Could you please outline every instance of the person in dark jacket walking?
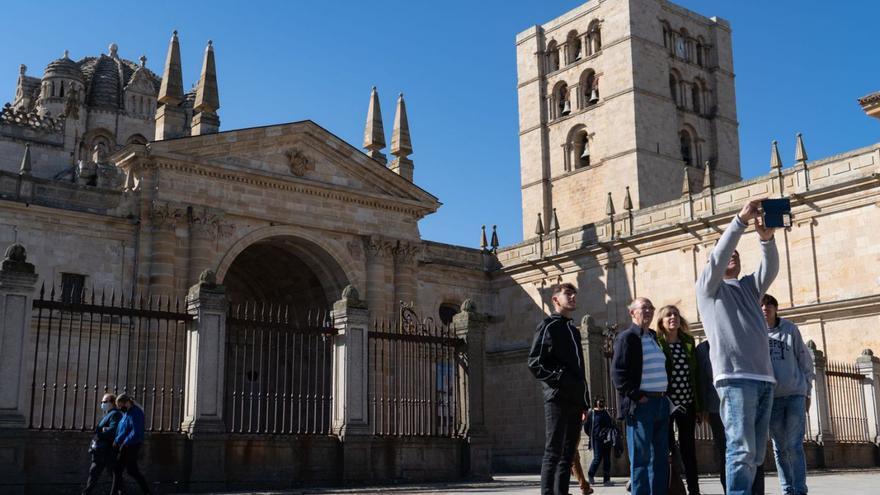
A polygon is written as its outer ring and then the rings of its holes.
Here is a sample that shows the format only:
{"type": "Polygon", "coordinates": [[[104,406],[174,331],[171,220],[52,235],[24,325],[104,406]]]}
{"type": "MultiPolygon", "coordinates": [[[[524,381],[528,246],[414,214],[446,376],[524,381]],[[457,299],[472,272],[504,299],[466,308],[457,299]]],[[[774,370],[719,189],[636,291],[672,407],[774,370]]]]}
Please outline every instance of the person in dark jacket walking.
{"type": "Polygon", "coordinates": [[[657,342],[656,334],[650,327],[655,309],[648,298],[637,298],[628,306],[633,325],[617,334],[615,339],[611,370],[613,383],[619,395],[619,418],[626,421],[626,437],[631,466],[630,476],[633,495],[658,495],[667,493],[669,448],[668,439],[670,404],[666,392],[668,384],[664,354],[657,342]]]}
{"type": "Polygon", "coordinates": [[[117,433],[113,444],[117,452],[117,462],[114,469],[113,483],[110,494],[122,493],[123,488],[122,471],[126,471],[139,485],[143,493],[149,494],[150,490],[146,479],[140,471],[137,462],[137,457],[144,440],[145,421],[143,411],[127,394],[122,394],[117,399],[117,405],[124,414],[119,423],[117,433]]]}
{"type": "MultiPolygon", "coordinates": [[[[580,332],[569,317],[576,308],[577,289],[570,282],[554,286],[551,300],[555,311],[537,327],[528,359],[528,366],[532,374],[542,382],[545,415],[546,439],[541,474],[541,495],[567,495],[570,481],[570,471],[580,435],[582,416],[588,407],[589,402],[580,332]]],[[[590,487],[586,493],[593,492],[590,487]]]]}
{"type": "Polygon", "coordinates": [[[116,407],[116,396],[112,394],[105,394],[102,398],[100,405],[104,415],[95,428],[89,451],[92,458],[86,486],[82,494],[91,493],[104,469],[114,469],[115,453],[113,449],[113,443],[117,433],[117,427],[123,415],[116,407]]]}
{"type": "Polygon", "coordinates": [[[614,439],[611,430],[615,428],[613,420],[605,407],[605,400],[598,396],[594,401],[594,408],[589,412],[584,425],[584,431],[589,436],[588,448],[593,451],[593,459],[588,470],[589,483],[594,484],[594,478],[601,464],[603,468],[603,486],[612,486],[611,477],[611,455],[614,439]]]}

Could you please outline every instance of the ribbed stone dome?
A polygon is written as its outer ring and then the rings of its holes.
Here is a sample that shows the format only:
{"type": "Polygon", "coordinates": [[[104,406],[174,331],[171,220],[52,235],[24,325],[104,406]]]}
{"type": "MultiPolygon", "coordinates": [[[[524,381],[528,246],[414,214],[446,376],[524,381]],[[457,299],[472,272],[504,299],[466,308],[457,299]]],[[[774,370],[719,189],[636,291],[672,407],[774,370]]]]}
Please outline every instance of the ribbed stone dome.
{"type": "Polygon", "coordinates": [[[64,57],[55,60],[49,63],[46,67],[43,78],[56,77],[72,78],[79,81],[83,81],[83,75],[78,64],[69,58],[66,51],[64,57]]]}

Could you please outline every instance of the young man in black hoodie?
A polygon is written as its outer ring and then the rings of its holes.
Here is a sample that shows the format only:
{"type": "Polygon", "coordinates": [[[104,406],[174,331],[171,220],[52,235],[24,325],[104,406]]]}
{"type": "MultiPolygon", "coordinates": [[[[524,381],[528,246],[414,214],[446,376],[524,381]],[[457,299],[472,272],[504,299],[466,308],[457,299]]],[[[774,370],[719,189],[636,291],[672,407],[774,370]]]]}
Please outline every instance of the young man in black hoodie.
{"type": "Polygon", "coordinates": [[[579,438],[583,415],[587,410],[589,402],[580,332],[571,319],[571,314],[576,308],[577,289],[570,282],[554,286],[551,300],[555,311],[537,327],[528,360],[529,369],[536,378],[542,382],[545,415],[546,439],[541,474],[541,495],[567,495],[570,481],[570,470],[579,438]]]}

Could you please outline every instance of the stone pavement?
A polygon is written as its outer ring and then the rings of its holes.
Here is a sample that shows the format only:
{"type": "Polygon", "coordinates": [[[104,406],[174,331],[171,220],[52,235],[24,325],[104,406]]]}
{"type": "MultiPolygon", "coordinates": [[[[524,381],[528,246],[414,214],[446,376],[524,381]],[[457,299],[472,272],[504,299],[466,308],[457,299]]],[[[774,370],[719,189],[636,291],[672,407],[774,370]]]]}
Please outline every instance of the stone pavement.
{"type": "MultiPolygon", "coordinates": [[[[394,494],[392,495],[444,494],[497,495],[501,494],[524,495],[534,495],[538,493],[539,479],[538,475],[496,475],[493,481],[485,482],[387,486],[381,487],[307,488],[289,491],[243,492],[237,493],[258,493],[268,495],[312,495],[394,494]]],[[[810,472],[808,480],[811,495],[880,495],[880,470],[860,470],[858,471],[830,471],[810,472]]],[[[702,477],[700,483],[702,495],[719,495],[723,494],[720,484],[716,478],[702,477]]],[[[626,495],[624,478],[615,478],[616,487],[596,487],[595,495],[626,495]]],[[[777,478],[774,473],[769,473],[766,480],[766,495],[777,495],[781,494],[777,478]]],[[[570,494],[575,495],[581,493],[576,485],[572,484],[570,494]]]]}

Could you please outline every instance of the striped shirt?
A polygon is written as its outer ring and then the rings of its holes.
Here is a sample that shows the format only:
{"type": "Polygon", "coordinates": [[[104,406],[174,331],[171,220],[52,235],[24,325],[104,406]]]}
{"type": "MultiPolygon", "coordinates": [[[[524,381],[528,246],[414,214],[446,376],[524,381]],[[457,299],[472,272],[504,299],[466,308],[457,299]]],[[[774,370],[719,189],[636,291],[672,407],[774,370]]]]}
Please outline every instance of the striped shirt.
{"type": "Polygon", "coordinates": [[[640,390],[647,392],[666,392],[668,383],[667,380],[667,373],[665,363],[665,356],[658,344],[652,333],[646,330],[641,337],[643,361],[640,390]]]}

